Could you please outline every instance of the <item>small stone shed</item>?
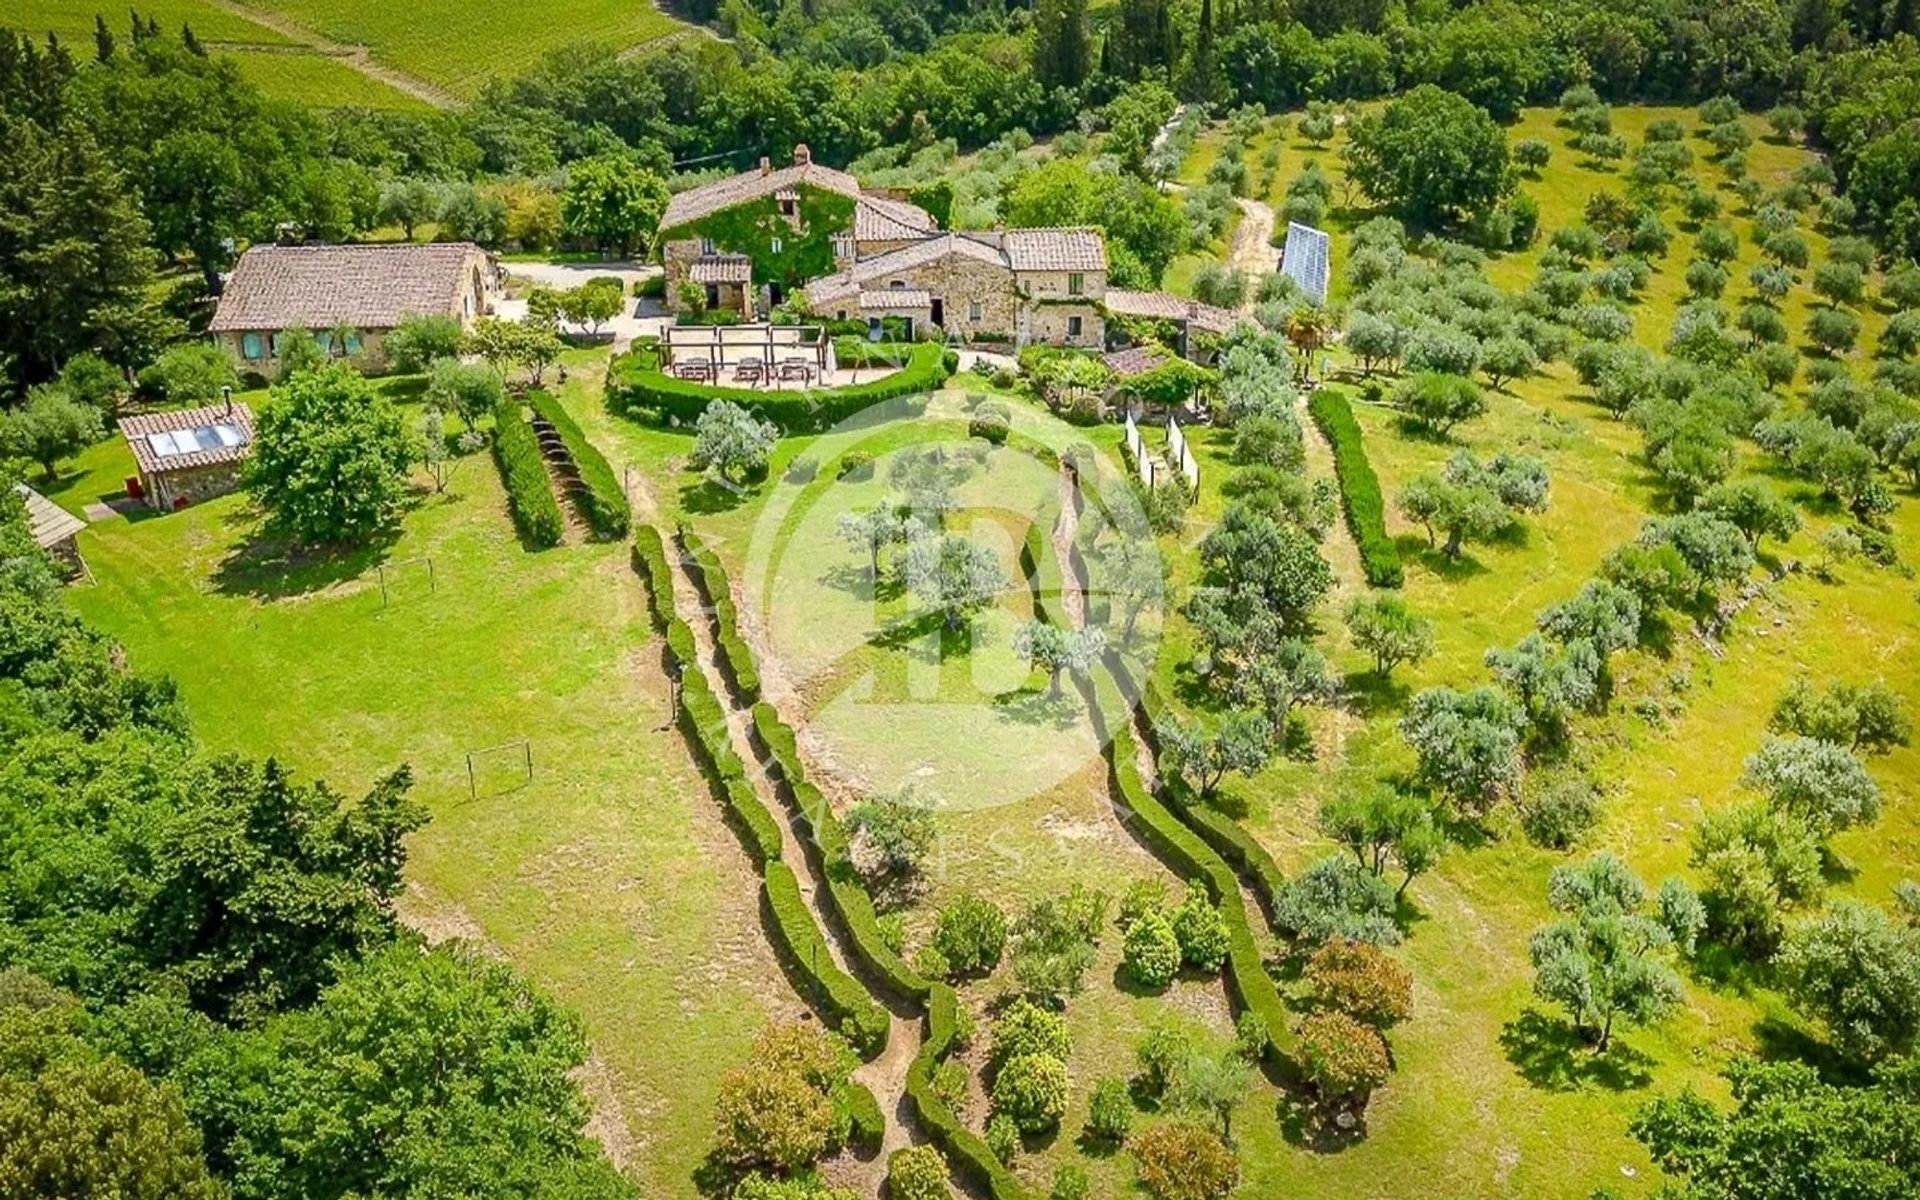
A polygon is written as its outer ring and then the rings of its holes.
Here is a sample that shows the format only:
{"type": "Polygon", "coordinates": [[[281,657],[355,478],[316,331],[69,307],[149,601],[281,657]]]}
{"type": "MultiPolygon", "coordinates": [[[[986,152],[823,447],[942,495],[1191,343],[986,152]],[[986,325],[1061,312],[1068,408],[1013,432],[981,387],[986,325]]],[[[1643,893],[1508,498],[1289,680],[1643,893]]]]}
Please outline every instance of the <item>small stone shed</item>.
{"type": "Polygon", "coordinates": [[[246,404],[235,404],[143,414],[124,418],[119,425],[138,466],[138,478],[128,480],[128,493],[160,511],[171,511],[230,492],[237,486],[240,469],[253,449],[254,429],[253,414],[246,404]]]}

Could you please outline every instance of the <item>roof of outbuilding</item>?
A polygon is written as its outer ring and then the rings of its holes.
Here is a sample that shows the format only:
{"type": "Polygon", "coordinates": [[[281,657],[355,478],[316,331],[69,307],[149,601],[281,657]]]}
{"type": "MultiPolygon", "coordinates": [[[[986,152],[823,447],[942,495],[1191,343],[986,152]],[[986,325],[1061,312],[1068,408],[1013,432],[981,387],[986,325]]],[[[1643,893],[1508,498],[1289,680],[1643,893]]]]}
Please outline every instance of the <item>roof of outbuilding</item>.
{"type": "Polygon", "coordinates": [[[230,406],[224,405],[141,414],[124,418],[118,424],[130,447],[141,472],[169,471],[239,461],[251,454],[253,438],[253,414],[247,405],[236,402],[230,406]],[[234,444],[203,445],[197,441],[194,449],[162,455],[153,445],[153,435],[195,431],[230,426],[240,437],[234,444]]]}
{"type": "Polygon", "coordinates": [[[1108,289],[1102,300],[1108,311],[1119,315],[1180,322],[1206,331],[1223,333],[1231,329],[1241,318],[1232,311],[1163,292],[1148,292],[1119,289],[1108,289]]]}
{"type": "Polygon", "coordinates": [[[936,231],[936,223],[930,214],[909,202],[875,195],[863,195],[856,206],[852,232],[857,241],[909,240],[924,237],[936,231]]]}
{"type": "Polygon", "coordinates": [[[1105,271],[1108,265],[1103,236],[1099,231],[1091,228],[1023,228],[1006,230],[1001,239],[1008,264],[1016,271],[1105,271]]]}
{"type": "Polygon", "coordinates": [[[1116,375],[1127,378],[1137,377],[1158,367],[1167,361],[1167,353],[1157,346],[1143,345],[1109,353],[1102,357],[1103,364],[1116,375]]]}
{"type": "Polygon", "coordinates": [[[857,178],[847,173],[809,161],[777,169],[751,171],[680,192],[671,197],[660,223],[659,230],[670,231],[735,205],[767,197],[804,184],[858,199],[861,193],[857,178]]]}
{"type": "Polygon", "coordinates": [[[362,329],[392,329],[405,316],[419,314],[456,315],[458,297],[466,281],[463,272],[471,257],[485,253],[471,242],[429,244],[256,246],[243,253],[227,281],[209,328],[212,332],[305,328],[318,331],[342,324],[362,329]]]}
{"type": "Polygon", "coordinates": [[[859,298],[859,307],[866,311],[885,311],[922,310],[931,308],[931,294],[924,289],[892,288],[877,288],[861,292],[859,298]]]}
{"type": "Polygon", "coordinates": [[[86,527],[86,522],[75,516],[23,483],[15,483],[15,490],[23,497],[30,534],[41,549],[49,549],[71,538],[86,527]]]}
{"type": "Polygon", "coordinates": [[[703,257],[695,260],[688,266],[688,278],[695,283],[706,284],[751,282],[752,260],[742,255],[703,257]]]}

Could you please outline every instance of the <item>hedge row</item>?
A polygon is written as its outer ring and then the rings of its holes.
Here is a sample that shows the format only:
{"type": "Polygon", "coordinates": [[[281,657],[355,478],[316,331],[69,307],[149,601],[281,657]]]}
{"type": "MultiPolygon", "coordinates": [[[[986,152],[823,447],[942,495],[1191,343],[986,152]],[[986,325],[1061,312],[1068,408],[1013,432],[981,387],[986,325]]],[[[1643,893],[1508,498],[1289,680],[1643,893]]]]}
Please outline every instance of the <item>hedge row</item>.
{"type": "Polygon", "coordinates": [[[842,388],[804,391],[759,390],[713,386],[668,376],[656,366],[654,353],[638,348],[614,359],[608,368],[607,395],[617,408],[630,414],[636,409],[683,423],[695,421],[712,400],[726,399],[771,420],[788,431],[828,428],[878,403],[937,390],[954,371],[958,358],[935,343],[916,344],[905,368],[872,382],[842,388]]]}
{"type": "Polygon", "coordinates": [[[861,1154],[870,1155],[878,1153],[884,1138],[885,1128],[884,1119],[878,1101],[865,1085],[849,1079],[836,1087],[831,1098],[837,1109],[849,1118],[850,1132],[847,1140],[850,1146],[861,1154]]]}
{"type": "Polygon", "coordinates": [[[904,1088],[920,1126],[945,1155],[951,1169],[963,1177],[971,1191],[983,1192],[993,1200],[1029,1200],[1029,1193],[979,1136],[966,1127],[938,1096],[933,1085],[933,1073],[952,1051],[958,1027],[958,998],[953,988],[945,982],[935,982],[927,998],[927,1038],[921,1050],[909,1066],[904,1088]]]}
{"type": "Polygon", "coordinates": [[[1311,416],[1332,447],[1336,473],[1348,526],[1358,548],[1367,582],[1377,587],[1400,587],[1403,581],[1403,568],[1396,544],[1386,533],[1383,496],[1379,482],[1366,454],[1362,434],[1346,396],[1322,387],[1313,393],[1308,405],[1311,416]]]}
{"type": "Polygon", "coordinates": [[[1266,1030],[1279,1065],[1289,1066],[1295,1040],[1284,1001],[1268,972],[1253,934],[1238,878],[1229,864],[1152,793],[1140,776],[1132,733],[1125,725],[1115,729],[1108,748],[1113,786],[1157,855],[1185,879],[1200,879],[1221,911],[1230,935],[1226,974],[1231,989],[1245,1010],[1252,1013],[1266,1030]]]}
{"type": "Polygon", "coordinates": [[[536,390],[529,394],[528,400],[536,413],[555,429],[576,468],[586,491],[575,499],[583,518],[596,534],[608,538],[623,538],[629,532],[631,521],[629,503],[619,480],[607,460],[590,442],[562,405],[547,392],[536,390]]]}
{"type": "Polygon", "coordinates": [[[564,520],[552,491],[536,437],[523,415],[520,400],[509,397],[496,408],[493,453],[500,472],[514,523],[529,544],[541,548],[559,545],[564,528],[564,520]]]}
{"type": "Polygon", "coordinates": [[[725,709],[700,666],[692,628],[674,611],[671,574],[665,547],[657,529],[643,525],[636,533],[633,556],[635,568],[645,576],[655,616],[664,627],[667,646],[680,680],[679,713],[703,766],[717,783],[762,876],[762,892],[779,952],[798,978],[809,1004],[867,1059],[884,1049],[889,1030],[889,1016],[860,983],[834,963],[823,936],[801,894],[791,867],[783,861],[779,822],[754,791],[729,736],[725,709]]]}
{"type": "Polygon", "coordinates": [[[751,705],[761,698],[761,683],[753,655],[739,633],[738,614],[724,568],[713,551],[686,522],[681,522],[678,537],[692,564],[694,580],[707,603],[715,610],[718,649],[737,693],[751,705]]]}
{"type": "MultiPolygon", "coordinates": [[[[1266,895],[1272,896],[1286,880],[1272,855],[1238,821],[1198,801],[1184,781],[1176,776],[1163,776],[1160,786],[1177,815],[1199,835],[1244,878],[1266,895]]],[[[1170,710],[1156,681],[1149,679],[1141,691],[1140,706],[1151,730],[1170,710]]],[[[1157,758],[1160,749],[1151,732],[1148,736],[1148,748],[1157,758]]]]}

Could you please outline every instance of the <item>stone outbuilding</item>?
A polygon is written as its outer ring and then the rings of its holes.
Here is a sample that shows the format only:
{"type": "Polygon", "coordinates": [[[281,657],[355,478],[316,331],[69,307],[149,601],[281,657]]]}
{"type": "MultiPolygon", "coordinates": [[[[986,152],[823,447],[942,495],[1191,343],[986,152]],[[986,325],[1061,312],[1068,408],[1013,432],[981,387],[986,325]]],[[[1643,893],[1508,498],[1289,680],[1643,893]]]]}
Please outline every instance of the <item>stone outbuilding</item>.
{"type": "Polygon", "coordinates": [[[375,372],[387,366],[383,338],[408,315],[448,316],[466,327],[492,311],[499,295],[499,271],[489,254],[471,242],[419,244],[313,245],[260,245],[244,251],[227,280],[208,331],[243,373],[270,377],[277,371],[287,337],[313,337],[327,358],[352,358],[375,372]]]}
{"type": "Polygon", "coordinates": [[[122,419],[119,426],[137,463],[138,477],[126,481],[129,495],[160,511],[171,511],[230,492],[238,485],[240,469],[253,450],[254,430],[253,415],[247,404],[233,403],[225,405],[142,414],[122,419]]]}

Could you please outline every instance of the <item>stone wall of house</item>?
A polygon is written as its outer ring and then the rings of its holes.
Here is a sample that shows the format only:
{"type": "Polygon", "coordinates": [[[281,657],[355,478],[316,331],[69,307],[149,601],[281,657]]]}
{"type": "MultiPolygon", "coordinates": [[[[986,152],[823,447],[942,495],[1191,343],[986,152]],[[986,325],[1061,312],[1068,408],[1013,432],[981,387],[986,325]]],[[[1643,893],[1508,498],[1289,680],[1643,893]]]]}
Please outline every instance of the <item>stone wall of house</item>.
{"type": "MultiPolygon", "coordinates": [[[[281,363],[280,357],[275,351],[275,331],[260,330],[256,331],[228,331],[215,335],[216,342],[228,355],[242,376],[257,375],[271,380],[277,376],[281,363]],[[260,353],[258,357],[247,357],[247,338],[253,336],[260,353]]],[[[385,330],[355,330],[359,340],[358,352],[350,355],[343,352],[341,344],[336,340],[330,358],[353,361],[363,373],[373,374],[385,371],[391,365],[384,346],[385,330]]]]}
{"type": "Polygon", "coordinates": [[[186,504],[195,504],[232,492],[237,486],[242,463],[237,461],[192,468],[185,468],[149,473],[141,477],[149,506],[162,511],[172,511],[183,499],[186,504]]]}
{"type": "Polygon", "coordinates": [[[1067,298],[1076,294],[1096,300],[1102,299],[1106,291],[1106,276],[1104,271],[1069,272],[1026,271],[1018,273],[1019,283],[1026,294],[1037,300],[1053,300],[1067,298]],[[1070,290],[1071,274],[1080,274],[1080,291],[1076,293],[1070,290]]]}
{"type": "Polygon", "coordinates": [[[1105,343],[1104,311],[1092,303],[1055,302],[1030,304],[1026,328],[1026,342],[1083,348],[1104,349],[1105,343]],[[1072,332],[1072,322],[1076,317],[1079,321],[1079,331],[1077,335],[1072,332]]]}
{"type": "MultiPolygon", "coordinates": [[[[1011,273],[1004,268],[967,255],[956,253],[870,281],[865,288],[870,291],[885,291],[897,280],[903,288],[924,290],[932,297],[942,301],[942,323],[947,332],[969,337],[984,334],[1008,341],[1016,335],[1020,304],[1011,273]],[[979,304],[979,317],[974,317],[974,304],[979,304]]],[[[826,316],[858,318],[862,315],[855,295],[823,305],[826,316]]]]}
{"type": "Polygon", "coordinates": [[[680,285],[685,281],[692,262],[701,256],[702,242],[699,238],[674,239],[663,244],[661,250],[665,279],[664,301],[669,311],[678,313],[683,307],[679,295],[680,285]]]}

